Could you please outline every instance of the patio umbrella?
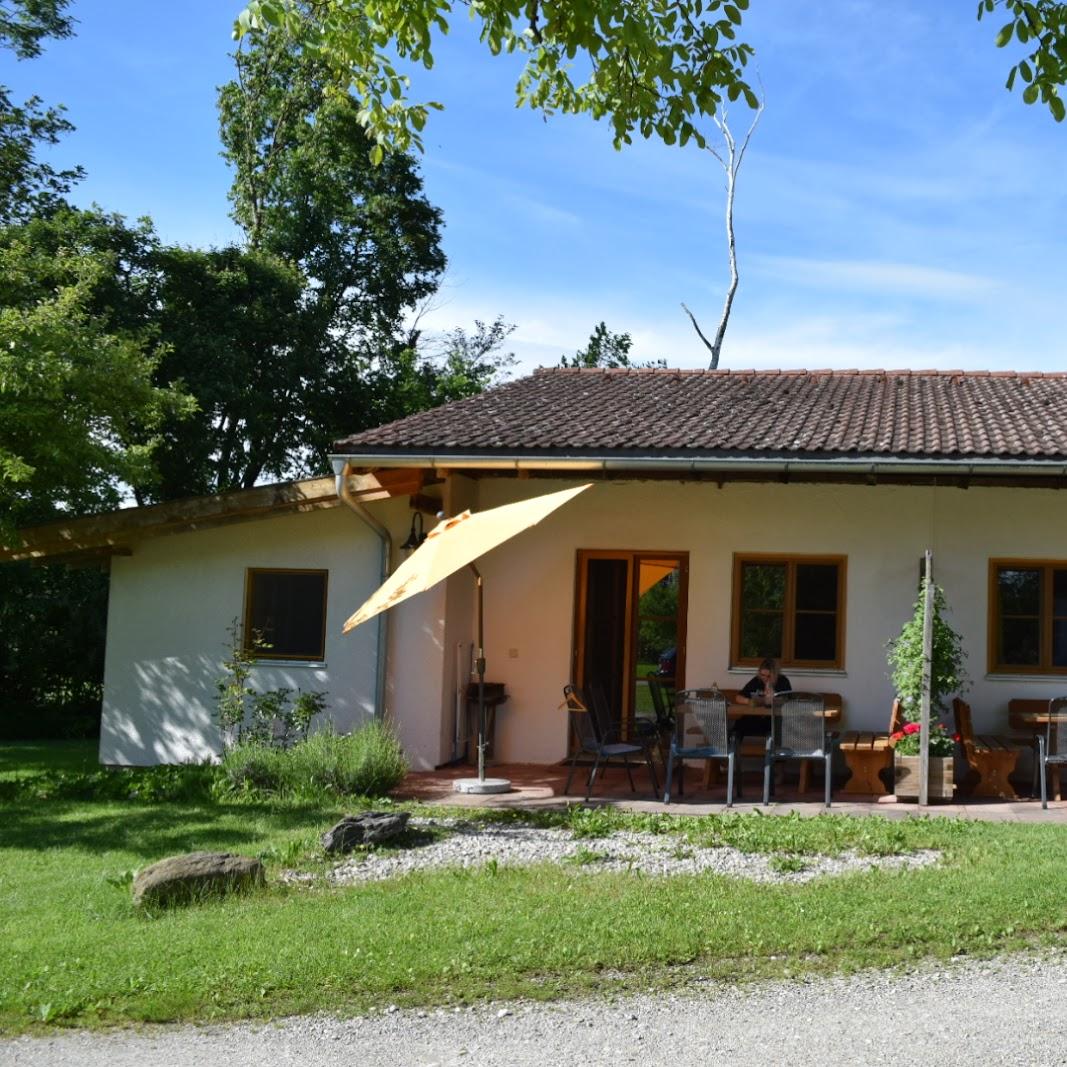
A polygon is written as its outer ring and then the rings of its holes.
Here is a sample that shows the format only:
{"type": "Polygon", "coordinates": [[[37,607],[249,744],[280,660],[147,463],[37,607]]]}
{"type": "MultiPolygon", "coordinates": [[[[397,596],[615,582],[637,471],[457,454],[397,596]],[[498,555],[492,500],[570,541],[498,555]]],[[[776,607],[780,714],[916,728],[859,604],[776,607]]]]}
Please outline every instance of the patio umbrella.
{"type": "Polygon", "coordinates": [[[465,511],[455,517],[443,520],[429,532],[425,540],[345,623],[343,629],[345,633],[410,597],[428,590],[458,570],[469,566],[475,575],[477,591],[477,651],[476,665],[479,687],[478,781],[485,783],[486,720],[484,694],[485,680],[483,579],[473,561],[535,524],[591,486],[587,485],[540,496],[476,513],[465,511]]]}

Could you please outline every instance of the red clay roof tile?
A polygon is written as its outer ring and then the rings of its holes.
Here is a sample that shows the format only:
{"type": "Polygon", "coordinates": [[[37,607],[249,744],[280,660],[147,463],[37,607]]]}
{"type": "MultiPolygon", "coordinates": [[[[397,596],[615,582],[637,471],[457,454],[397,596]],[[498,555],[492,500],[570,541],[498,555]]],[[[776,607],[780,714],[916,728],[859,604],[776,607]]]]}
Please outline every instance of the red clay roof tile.
{"type": "Polygon", "coordinates": [[[944,458],[1067,459],[1067,375],[1059,373],[846,370],[790,371],[547,368],[479,395],[337,441],[333,451],[343,454],[426,452],[443,453],[611,453],[669,454],[792,453],[819,456],[857,455],[944,458]]]}

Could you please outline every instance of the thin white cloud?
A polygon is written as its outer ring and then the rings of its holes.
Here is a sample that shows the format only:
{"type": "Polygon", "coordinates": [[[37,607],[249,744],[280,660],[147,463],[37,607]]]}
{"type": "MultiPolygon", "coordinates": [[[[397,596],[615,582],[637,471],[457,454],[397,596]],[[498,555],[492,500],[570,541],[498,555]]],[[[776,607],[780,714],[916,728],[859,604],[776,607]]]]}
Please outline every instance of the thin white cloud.
{"type": "Polygon", "coordinates": [[[979,275],[916,264],[858,260],[811,259],[802,257],[772,256],[750,256],[750,267],[766,276],[794,284],[830,289],[870,292],[886,292],[938,299],[969,300],[986,298],[1004,283],[979,275]]]}

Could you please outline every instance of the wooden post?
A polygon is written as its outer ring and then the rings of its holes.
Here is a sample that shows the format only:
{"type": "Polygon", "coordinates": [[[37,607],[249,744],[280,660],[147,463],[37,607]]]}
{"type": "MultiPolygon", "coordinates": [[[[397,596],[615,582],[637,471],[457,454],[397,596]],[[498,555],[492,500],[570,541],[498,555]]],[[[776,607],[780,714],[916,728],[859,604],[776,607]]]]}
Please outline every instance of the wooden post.
{"type": "Polygon", "coordinates": [[[928,548],[925,553],[924,575],[923,658],[920,723],[919,806],[925,806],[928,802],[930,716],[931,708],[931,681],[932,663],[934,588],[932,578],[932,552],[928,548]]]}

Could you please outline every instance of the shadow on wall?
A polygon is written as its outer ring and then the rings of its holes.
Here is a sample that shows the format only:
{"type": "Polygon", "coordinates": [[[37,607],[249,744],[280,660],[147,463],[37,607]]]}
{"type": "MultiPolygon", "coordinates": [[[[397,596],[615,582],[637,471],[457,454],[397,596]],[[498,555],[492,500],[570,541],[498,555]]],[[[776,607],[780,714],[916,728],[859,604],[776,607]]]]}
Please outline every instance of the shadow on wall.
{"type": "MultiPolygon", "coordinates": [[[[166,763],[200,762],[217,759],[223,750],[223,738],[216,720],[217,686],[226,674],[221,660],[202,655],[193,658],[175,657],[136,661],[127,681],[115,684],[105,700],[101,724],[100,762],[109,765],[144,766],[166,763]]],[[[330,721],[339,732],[347,733],[373,719],[373,696],[356,700],[330,691],[330,677],[325,667],[289,666],[272,663],[253,668],[251,683],[257,693],[285,687],[293,692],[314,690],[327,693],[327,710],[312,723],[313,732],[330,721]]]]}

